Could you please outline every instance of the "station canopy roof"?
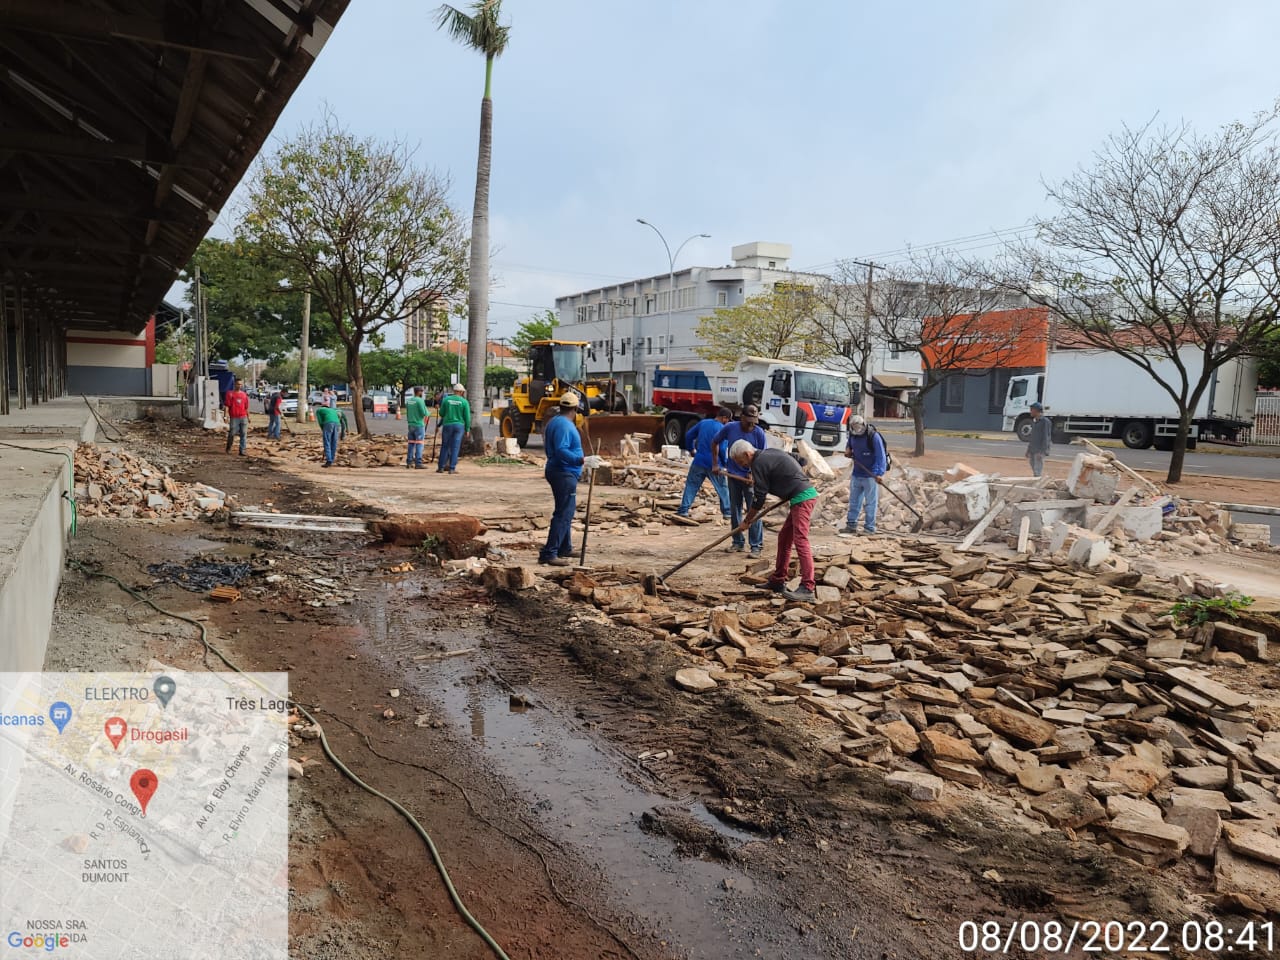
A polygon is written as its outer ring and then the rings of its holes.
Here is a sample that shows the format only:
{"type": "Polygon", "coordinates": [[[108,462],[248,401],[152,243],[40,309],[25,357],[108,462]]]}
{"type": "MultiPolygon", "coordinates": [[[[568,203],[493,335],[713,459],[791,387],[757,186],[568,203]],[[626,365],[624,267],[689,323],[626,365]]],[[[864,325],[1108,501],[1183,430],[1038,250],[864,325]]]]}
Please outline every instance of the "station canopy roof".
{"type": "Polygon", "coordinates": [[[0,0],[0,282],[23,287],[27,300],[48,306],[62,324],[101,329],[140,330],[208,230],[252,161],[348,3],[341,0],[0,0]]]}

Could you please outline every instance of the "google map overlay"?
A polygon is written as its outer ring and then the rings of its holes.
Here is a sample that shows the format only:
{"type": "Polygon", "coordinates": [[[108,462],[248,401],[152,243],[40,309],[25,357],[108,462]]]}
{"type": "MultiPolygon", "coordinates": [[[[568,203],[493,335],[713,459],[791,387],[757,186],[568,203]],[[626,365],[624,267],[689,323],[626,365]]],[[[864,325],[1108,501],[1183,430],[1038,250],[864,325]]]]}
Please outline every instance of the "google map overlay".
{"type": "Polygon", "coordinates": [[[287,673],[251,674],[161,671],[150,673],[0,673],[0,958],[45,955],[102,960],[135,960],[139,957],[285,959],[287,955],[287,673]]]}

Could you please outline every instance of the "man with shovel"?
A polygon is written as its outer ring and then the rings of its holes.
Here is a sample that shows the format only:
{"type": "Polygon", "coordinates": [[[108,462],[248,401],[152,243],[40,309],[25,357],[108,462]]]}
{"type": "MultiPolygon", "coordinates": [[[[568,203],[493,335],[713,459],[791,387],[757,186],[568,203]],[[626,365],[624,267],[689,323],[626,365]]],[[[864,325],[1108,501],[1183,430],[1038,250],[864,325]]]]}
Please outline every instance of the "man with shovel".
{"type": "Polygon", "coordinates": [[[750,472],[754,494],[750,511],[735,530],[739,535],[762,513],[767,496],[771,494],[790,503],[789,514],[778,534],[775,567],[767,583],[767,588],[791,600],[812,602],[815,598],[816,577],[813,557],[809,539],[809,523],[818,496],[817,491],[796,460],[790,453],[779,449],[757,449],[748,439],[738,439],[729,449],[730,459],[741,468],[750,472]],[[798,558],[800,569],[800,585],[794,590],[786,588],[793,545],[798,558]]]}
{"type": "Polygon", "coordinates": [[[881,479],[887,469],[887,457],[883,439],[876,430],[868,425],[863,417],[855,415],[849,420],[846,452],[852,462],[846,527],[839,532],[846,534],[858,534],[857,521],[865,506],[864,532],[868,534],[875,533],[876,516],[881,479]]]}
{"type": "Polygon", "coordinates": [[[567,389],[560,398],[558,414],[549,419],[543,428],[543,440],[546,457],[544,475],[553,492],[554,506],[546,542],[539,555],[539,564],[555,566],[571,566],[573,553],[571,538],[572,525],[576,509],[576,489],[583,467],[593,471],[604,464],[603,458],[594,455],[584,456],[576,421],[579,398],[575,392],[567,389]]]}

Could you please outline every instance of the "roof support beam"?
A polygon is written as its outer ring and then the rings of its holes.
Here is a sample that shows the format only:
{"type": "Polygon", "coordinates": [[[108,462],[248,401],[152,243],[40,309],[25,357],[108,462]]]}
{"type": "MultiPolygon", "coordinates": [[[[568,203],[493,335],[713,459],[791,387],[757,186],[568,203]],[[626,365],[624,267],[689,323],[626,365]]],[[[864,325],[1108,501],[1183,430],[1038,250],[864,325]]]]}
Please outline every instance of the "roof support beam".
{"type": "Polygon", "coordinates": [[[230,36],[211,35],[199,46],[167,36],[163,23],[155,18],[89,9],[68,0],[0,0],[0,26],[89,40],[117,39],[136,42],[146,45],[188,50],[223,58],[260,62],[277,58],[279,51],[230,36]]]}

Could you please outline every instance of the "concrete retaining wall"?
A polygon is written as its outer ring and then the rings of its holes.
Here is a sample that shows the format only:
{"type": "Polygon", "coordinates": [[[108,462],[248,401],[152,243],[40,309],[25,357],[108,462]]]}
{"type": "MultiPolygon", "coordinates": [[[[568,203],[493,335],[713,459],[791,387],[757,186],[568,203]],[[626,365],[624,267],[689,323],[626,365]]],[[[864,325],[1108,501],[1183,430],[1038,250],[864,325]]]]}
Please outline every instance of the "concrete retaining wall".
{"type": "Polygon", "coordinates": [[[61,494],[68,489],[68,465],[64,457],[4,448],[6,494],[0,501],[0,671],[41,671],[52,624],[53,609],[61,577],[65,542],[71,519],[71,507],[61,494]]]}

